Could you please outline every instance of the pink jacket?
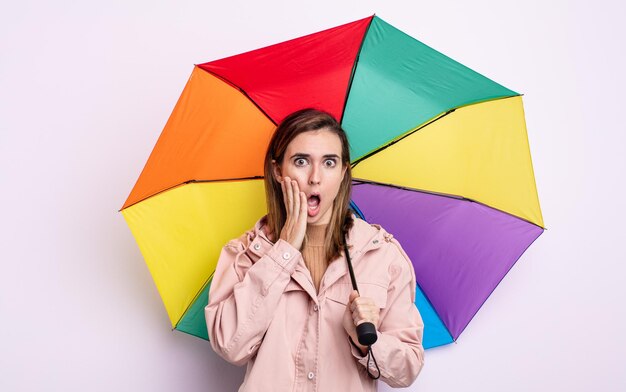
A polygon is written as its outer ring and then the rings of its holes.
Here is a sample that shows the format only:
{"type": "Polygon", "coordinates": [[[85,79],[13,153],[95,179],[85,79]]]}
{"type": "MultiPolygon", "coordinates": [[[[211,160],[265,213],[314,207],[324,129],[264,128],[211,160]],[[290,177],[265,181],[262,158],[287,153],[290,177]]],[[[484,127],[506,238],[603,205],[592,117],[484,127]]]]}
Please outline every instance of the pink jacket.
{"type": "MultiPolygon", "coordinates": [[[[330,264],[322,279],[318,294],[300,252],[289,243],[280,239],[275,244],[269,240],[262,229],[266,221],[265,215],[253,228],[223,247],[209,292],[209,300],[205,313],[210,343],[217,354],[235,365],[247,364],[245,379],[238,391],[377,391],[377,382],[367,375],[367,357],[352,345],[342,325],[343,314],[352,288],[345,257],[341,257],[330,264]]],[[[377,342],[371,346],[381,374],[380,379],[393,387],[406,387],[413,383],[424,365],[423,320],[414,304],[416,284],[412,264],[397,240],[378,225],[368,223],[354,216],[355,223],[347,239],[360,296],[373,298],[381,309],[377,342]]],[[[370,359],[370,373],[378,374],[370,359]]]]}

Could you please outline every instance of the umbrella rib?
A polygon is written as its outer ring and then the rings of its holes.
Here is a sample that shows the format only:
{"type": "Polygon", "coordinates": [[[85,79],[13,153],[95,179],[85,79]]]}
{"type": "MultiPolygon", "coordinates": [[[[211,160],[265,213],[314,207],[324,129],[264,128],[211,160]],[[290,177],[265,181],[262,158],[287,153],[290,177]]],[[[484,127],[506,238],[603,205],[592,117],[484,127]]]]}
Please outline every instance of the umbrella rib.
{"type": "Polygon", "coordinates": [[[458,200],[471,202],[476,203],[510,216],[517,219],[521,220],[540,228],[544,230],[548,229],[539,225],[529,220],[510,213],[506,211],[497,208],[486,204],[477,200],[458,195],[444,193],[442,192],[430,191],[422,189],[407,187],[388,183],[384,183],[371,180],[362,179],[358,178],[353,178],[353,181],[357,183],[353,186],[357,186],[365,184],[369,184],[383,186],[428,194],[433,194],[431,195],[453,198],[458,200]]]}
{"type": "Polygon", "coordinates": [[[194,183],[214,182],[231,181],[247,180],[260,179],[264,179],[264,176],[253,176],[251,177],[230,178],[221,179],[203,180],[195,180],[195,179],[184,182],[183,184],[194,183]]]}
{"type": "Polygon", "coordinates": [[[471,201],[475,201],[462,196],[440,192],[432,191],[416,188],[402,186],[389,183],[378,182],[376,181],[358,178],[353,178],[354,185],[356,186],[365,184],[369,184],[383,186],[417,192],[452,198],[462,200],[471,201]]]}
{"type": "MultiPolygon", "coordinates": [[[[196,179],[189,180],[173,185],[149,195],[124,208],[124,209],[132,207],[134,205],[139,203],[152,197],[180,186],[192,183],[214,182],[227,181],[235,181],[246,180],[263,179],[265,176],[251,176],[253,177],[229,178],[224,179],[202,180],[194,180],[196,179]]],[[[122,212],[121,208],[118,212],[122,212]]]]}
{"type": "Polygon", "coordinates": [[[488,99],[480,101],[468,103],[463,105],[457,106],[445,112],[445,113],[435,117],[429,121],[411,131],[408,132],[397,139],[393,140],[387,144],[355,160],[352,164],[351,168],[354,168],[358,163],[387,148],[407,137],[427,126],[434,122],[439,120],[452,113],[458,109],[486,102],[494,101],[502,99],[506,99],[513,98],[519,96],[523,96],[523,94],[518,94],[516,95],[499,97],[492,99],[488,99]]]}
{"type": "Polygon", "coordinates": [[[244,89],[228,79],[218,74],[206,69],[198,67],[202,70],[212,75],[226,83],[231,86],[237,90],[253,104],[254,104],[259,111],[265,115],[276,127],[277,123],[263,110],[263,108],[256,103],[255,100],[250,97],[244,89]]]}
{"type": "Polygon", "coordinates": [[[341,116],[339,120],[340,124],[342,122],[345,112],[354,77],[359,60],[362,49],[366,38],[373,20],[376,15],[372,15],[372,16],[364,33],[352,68],[343,105],[342,110],[341,116]]]}
{"type": "Polygon", "coordinates": [[[179,320],[178,320],[176,324],[172,329],[172,331],[177,328],[179,323],[183,320],[186,314],[199,297],[202,292],[208,283],[213,277],[214,276],[214,272],[212,272],[202,285],[199,290],[194,297],[187,306],[179,320]]]}
{"type": "Polygon", "coordinates": [[[457,109],[455,108],[449,110],[445,113],[436,117],[411,131],[410,131],[399,138],[393,140],[387,144],[355,160],[351,167],[354,168],[357,164],[366,159],[378,153],[409,136],[425,127],[430,124],[442,118],[455,111],[457,109]]]}

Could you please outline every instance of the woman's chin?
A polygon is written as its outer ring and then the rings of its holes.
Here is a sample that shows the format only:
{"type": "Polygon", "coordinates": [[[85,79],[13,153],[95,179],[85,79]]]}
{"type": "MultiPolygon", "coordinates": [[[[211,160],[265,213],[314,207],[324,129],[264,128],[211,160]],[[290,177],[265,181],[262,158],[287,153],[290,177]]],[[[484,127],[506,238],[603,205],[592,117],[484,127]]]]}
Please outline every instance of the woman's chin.
{"type": "Polygon", "coordinates": [[[319,213],[313,216],[310,215],[310,213],[307,217],[307,223],[310,224],[315,224],[319,222],[320,220],[321,215],[319,213]]]}

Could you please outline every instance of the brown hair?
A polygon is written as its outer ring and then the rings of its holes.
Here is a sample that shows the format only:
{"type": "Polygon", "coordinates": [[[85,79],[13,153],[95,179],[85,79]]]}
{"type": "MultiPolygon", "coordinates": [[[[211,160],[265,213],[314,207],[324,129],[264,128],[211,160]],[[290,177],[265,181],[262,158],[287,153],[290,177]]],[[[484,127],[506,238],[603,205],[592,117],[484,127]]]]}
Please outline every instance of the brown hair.
{"type": "MultiPolygon", "coordinates": [[[[299,134],[324,128],[336,134],[340,139],[342,148],[341,161],[346,170],[337,195],[332,206],[332,212],[325,238],[325,256],[328,263],[338,257],[343,249],[343,237],[354,224],[349,206],[352,186],[352,179],[350,163],[349,145],[346,133],[336,119],[330,113],[312,108],[305,108],[292,113],[283,119],[277,128],[270,141],[266,154],[264,164],[264,179],[268,212],[267,219],[267,224],[270,231],[269,235],[277,242],[286,220],[286,209],[282,193],[281,184],[274,178],[272,160],[282,165],[287,146],[299,134]]],[[[306,245],[306,237],[302,245],[306,245]]]]}

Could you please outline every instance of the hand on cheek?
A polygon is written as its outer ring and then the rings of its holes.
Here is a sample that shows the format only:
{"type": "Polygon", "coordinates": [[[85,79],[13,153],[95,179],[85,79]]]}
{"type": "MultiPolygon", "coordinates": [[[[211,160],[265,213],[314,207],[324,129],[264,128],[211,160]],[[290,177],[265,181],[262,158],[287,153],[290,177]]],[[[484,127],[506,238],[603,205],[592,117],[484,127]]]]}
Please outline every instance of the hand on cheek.
{"type": "Polygon", "coordinates": [[[280,238],[292,244],[296,249],[301,250],[302,245],[306,231],[307,219],[307,202],[305,193],[300,191],[297,181],[293,180],[285,176],[281,182],[281,187],[283,194],[283,198],[287,215],[286,221],[281,232],[280,238]]]}

